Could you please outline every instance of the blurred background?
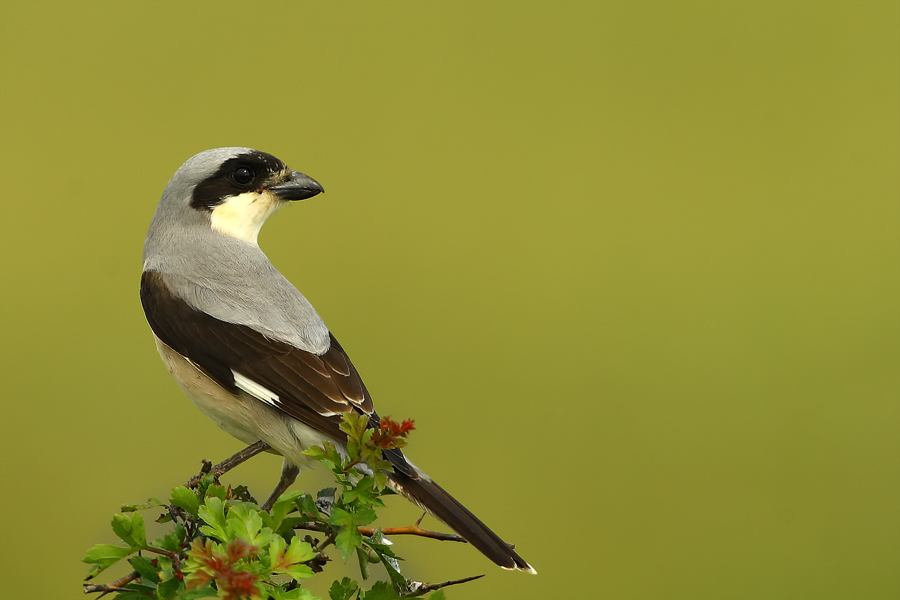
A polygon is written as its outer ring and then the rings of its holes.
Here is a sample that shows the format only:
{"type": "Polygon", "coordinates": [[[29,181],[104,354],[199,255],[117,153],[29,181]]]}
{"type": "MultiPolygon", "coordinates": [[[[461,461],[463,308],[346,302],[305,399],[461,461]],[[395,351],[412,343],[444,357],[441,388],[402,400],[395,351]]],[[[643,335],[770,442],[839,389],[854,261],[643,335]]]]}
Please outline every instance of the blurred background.
{"type": "MultiPolygon", "coordinates": [[[[0,6],[1,340],[0,576],[6,598],[80,598],[86,549],[115,541],[108,522],[120,505],[160,497],[197,471],[201,459],[221,460],[242,446],[203,417],[179,391],[159,361],[137,297],[143,239],[159,196],[172,173],[191,155],[211,147],[241,145],[268,151],[322,182],[328,193],[279,212],[264,229],[259,242],[276,266],[310,299],[357,364],[382,413],[417,420],[409,455],[521,551],[540,575],[501,572],[470,547],[397,537],[407,576],[433,582],[482,573],[488,577],[447,592],[450,598],[788,599],[898,598],[900,583],[900,6],[895,2],[817,2],[518,2],[242,3],[3,2],[0,6]]],[[[279,459],[267,455],[225,476],[264,498],[279,477],[279,459]]],[[[384,514],[384,526],[410,524],[419,513],[398,499],[384,514]]],[[[320,473],[302,475],[298,487],[315,492],[329,480],[320,473]]]]}

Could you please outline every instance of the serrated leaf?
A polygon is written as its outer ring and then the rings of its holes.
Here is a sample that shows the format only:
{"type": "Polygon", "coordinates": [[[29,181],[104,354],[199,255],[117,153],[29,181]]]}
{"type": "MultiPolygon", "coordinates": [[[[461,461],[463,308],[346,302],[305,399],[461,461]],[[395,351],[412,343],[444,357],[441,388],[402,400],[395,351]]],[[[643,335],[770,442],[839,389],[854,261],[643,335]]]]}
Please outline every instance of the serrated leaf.
{"type": "Polygon", "coordinates": [[[156,588],[152,588],[153,592],[134,591],[130,591],[120,592],[115,595],[115,600],[146,600],[150,599],[155,598],[154,592],[156,588]]]}
{"type": "Polygon", "coordinates": [[[375,490],[376,480],[369,476],[365,476],[354,486],[350,489],[343,492],[343,498],[345,502],[358,502],[367,506],[374,506],[383,507],[384,503],[378,498],[378,492],[375,490]]]}
{"type": "Polygon", "coordinates": [[[296,580],[312,577],[314,574],[311,568],[301,563],[311,560],[316,557],[316,553],[308,543],[300,541],[299,538],[294,537],[287,548],[283,538],[275,537],[269,545],[268,550],[269,561],[272,572],[287,574],[296,580]]]}
{"type": "Polygon", "coordinates": [[[99,563],[108,560],[116,561],[136,551],[131,548],[124,548],[108,544],[98,544],[89,550],[83,561],[87,563],[99,563]]]}
{"type": "Polygon", "coordinates": [[[285,572],[288,576],[297,581],[304,579],[313,577],[315,574],[309,566],[302,564],[297,564],[289,567],[285,572]]]}
{"type": "Polygon", "coordinates": [[[194,600],[198,598],[213,597],[218,597],[218,592],[209,584],[202,586],[202,587],[180,593],[178,600],[194,600]]]}
{"type": "Polygon", "coordinates": [[[339,508],[333,508],[332,515],[330,521],[335,520],[331,524],[339,527],[340,531],[335,540],[335,544],[341,553],[342,557],[345,561],[354,553],[356,548],[362,543],[362,536],[357,527],[353,523],[353,516],[339,508]]]}
{"type": "Polygon", "coordinates": [[[350,600],[359,588],[356,582],[346,577],[344,577],[340,582],[334,581],[329,590],[329,594],[330,600],[350,600]]]}
{"type": "Polygon", "coordinates": [[[233,535],[242,539],[253,545],[261,545],[260,534],[263,527],[263,521],[259,514],[258,510],[245,503],[234,503],[230,508],[226,521],[227,528],[233,535]]]}
{"type": "Polygon", "coordinates": [[[206,497],[215,497],[223,501],[227,500],[227,489],[220,485],[212,484],[207,487],[205,494],[206,497]]]}
{"type": "Polygon", "coordinates": [[[202,477],[198,483],[198,493],[199,497],[204,498],[209,487],[215,483],[215,476],[211,473],[207,473],[202,477]]]}
{"type": "Polygon", "coordinates": [[[311,545],[296,538],[293,538],[285,553],[285,559],[290,563],[298,563],[310,561],[315,558],[316,554],[311,545]]]}
{"type": "Polygon", "coordinates": [[[160,600],[163,600],[173,598],[178,591],[180,586],[183,585],[180,579],[173,577],[172,578],[162,582],[157,587],[157,595],[160,600]]]}
{"type": "MultiPolygon", "coordinates": [[[[278,530],[283,520],[296,506],[296,500],[305,493],[299,490],[294,490],[283,494],[278,498],[273,506],[267,522],[265,524],[273,530],[278,530]]],[[[261,513],[261,515],[265,520],[268,513],[261,513]]]]}
{"type": "Polygon", "coordinates": [[[155,584],[159,583],[160,580],[157,567],[153,566],[151,559],[141,556],[135,556],[128,559],[128,561],[136,571],[140,574],[143,581],[148,581],[155,584]]]}
{"type": "Polygon", "coordinates": [[[387,554],[380,553],[379,555],[382,563],[392,583],[402,589],[406,589],[408,583],[405,577],[401,573],[400,571],[398,558],[386,555],[387,554]]]}
{"type": "Polygon", "coordinates": [[[311,446],[302,452],[302,454],[312,457],[316,459],[321,459],[327,456],[325,449],[319,446],[311,446]]]}
{"type": "Polygon", "coordinates": [[[310,522],[310,518],[306,517],[287,517],[282,522],[281,526],[278,531],[278,534],[287,539],[294,535],[293,528],[300,524],[310,522]]]}
{"type": "Polygon", "coordinates": [[[268,546],[268,551],[270,567],[273,571],[277,571],[279,567],[285,564],[284,555],[286,544],[285,540],[278,535],[268,546]]]}
{"type": "Polygon", "coordinates": [[[296,504],[299,508],[301,512],[309,516],[314,519],[319,517],[319,509],[317,508],[315,500],[308,494],[303,494],[296,499],[296,504]]]}
{"type": "Polygon", "coordinates": [[[136,551],[132,548],[124,548],[108,544],[98,544],[89,550],[82,562],[94,565],[90,571],[87,579],[92,578],[113,564],[136,551]]]}
{"type": "Polygon", "coordinates": [[[371,589],[366,592],[363,597],[364,600],[399,600],[399,597],[393,587],[388,582],[380,581],[374,584],[371,589]]]}
{"type": "Polygon", "coordinates": [[[180,524],[176,524],[173,531],[167,533],[162,537],[156,539],[156,545],[168,551],[178,551],[181,549],[181,545],[184,541],[186,534],[185,528],[180,524]]]}
{"type": "Polygon", "coordinates": [[[224,511],[224,504],[223,500],[215,496],[211,496],[206,498],[204,505],[200,506],[198,510],[198,516],[207,524],[200,527],[200,531],[206,535],[214,537],[220,541],[225,542],[229,539],[226,530],[226,521],[224,511]]]}
{"type": "Polygon", "coordinates": [[[340,508],[334,508],[332,514],[333,525],[339,526],[340,531],[335,540],[335,544],[345,561],[355,552],[356,547],[362,543],[362,536],[358,530],[353,524],[352,517],[340,508]]]}
{"type": "Polygon", "coordinates": [[[231,498],[235,499],[252,504],[259,505],[250,493],[246,485],[239,485],[231,490],[231,498]]]}
{"type": "Polygon", "coordinates": [[[184,486],[178,486],[172,490],[170,500],[171,504],[181,508],[191,515],[196,517],[198,515],[199,501],[195,493],[184,486]]]}
{"type": "Polygon", "coordinates": [[[377,515],[373,509],[369,508],[362,508],[355,511],[354,516],[354,523],[358,526],[363,526],[372,523],[377,517],[377,515]]]}
{"type": "Polygon", "coordinates": [[[156,590],[156,585],[146,585],[137,581],[133,581],[122,587],[128,590],[143,594],[147,597],[154,597],[156,590]]]}
{"type": "Polygon", "coordinates": [[[132,513],[129,515],[122,515],[118,514],[114,515],[111,525],[113,530],[122,541],[134,548],[143,548],[147,546],[144,521],[143,516],[139,513],[132,513]]]}
{"type": "Polygon", "coordinates": [[[296,588],[286,592],[277,592],[272,596],[277,600],[321,600],[321,598],[313,594],[310,590],[303,588],[296,588]]]}

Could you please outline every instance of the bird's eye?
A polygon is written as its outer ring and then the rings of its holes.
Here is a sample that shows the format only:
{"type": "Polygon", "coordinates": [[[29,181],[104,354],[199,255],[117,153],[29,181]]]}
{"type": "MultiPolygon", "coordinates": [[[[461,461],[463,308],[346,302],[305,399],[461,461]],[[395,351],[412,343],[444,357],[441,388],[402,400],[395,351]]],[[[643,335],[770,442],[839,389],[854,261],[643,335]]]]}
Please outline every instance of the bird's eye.
{"type": "Polygon", "coordinates": [[[249,169],[245,167],[242,167],[235,170],[232,175],[232,179],[237,183],[241,185],[247,185],[252,181],[254,177],[254,173],[249,169]]]}

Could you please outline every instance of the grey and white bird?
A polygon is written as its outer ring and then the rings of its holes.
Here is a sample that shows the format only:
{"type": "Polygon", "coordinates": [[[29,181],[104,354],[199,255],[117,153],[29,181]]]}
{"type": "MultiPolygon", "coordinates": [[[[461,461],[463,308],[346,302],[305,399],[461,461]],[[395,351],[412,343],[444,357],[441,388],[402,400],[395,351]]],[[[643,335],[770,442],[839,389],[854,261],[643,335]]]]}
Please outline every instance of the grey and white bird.
{"type": "MultiPolygon", "coordinates": [[[[183,164],[167,184],[152,220],[144,246],[140,298],[162,360],[185,394],[221,428],[248,445],[262,440],[285,459],[277,494],[291,484],[301,467],[312,467],[314,462],[301,451],[328,441],[343,449],[347,438],[339,428],[342,413],[352,411],[369,416],[370,427],[380,422],[369,393],[349,357],[304,296],[270,262],[256,242],[264,221],[289,202],[309,198],[325,190],[313,178],[293,170],[272,155],[248,148],[221,148],[201,152],[183,164]]],[[[536,573],[514,550],[398,450],[385,453],[393,468],[388,480],[393,489],[453,529],[500,567],[536,573]]]]}

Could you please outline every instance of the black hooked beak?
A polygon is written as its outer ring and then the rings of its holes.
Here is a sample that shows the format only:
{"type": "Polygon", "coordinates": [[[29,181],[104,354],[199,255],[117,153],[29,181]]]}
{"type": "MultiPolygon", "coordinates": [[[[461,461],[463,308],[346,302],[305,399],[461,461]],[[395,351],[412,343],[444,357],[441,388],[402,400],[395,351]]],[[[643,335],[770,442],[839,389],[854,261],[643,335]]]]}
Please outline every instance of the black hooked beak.
{"type": "Polygon", "coordinates": [[[296,171],[292,171],[290,179],[286,182],[269,187],[268,189],[283,199],[294,201],[303,200],[324,192],[324,188],[316,181],[312,178],[302,173],[296,171]]]}

